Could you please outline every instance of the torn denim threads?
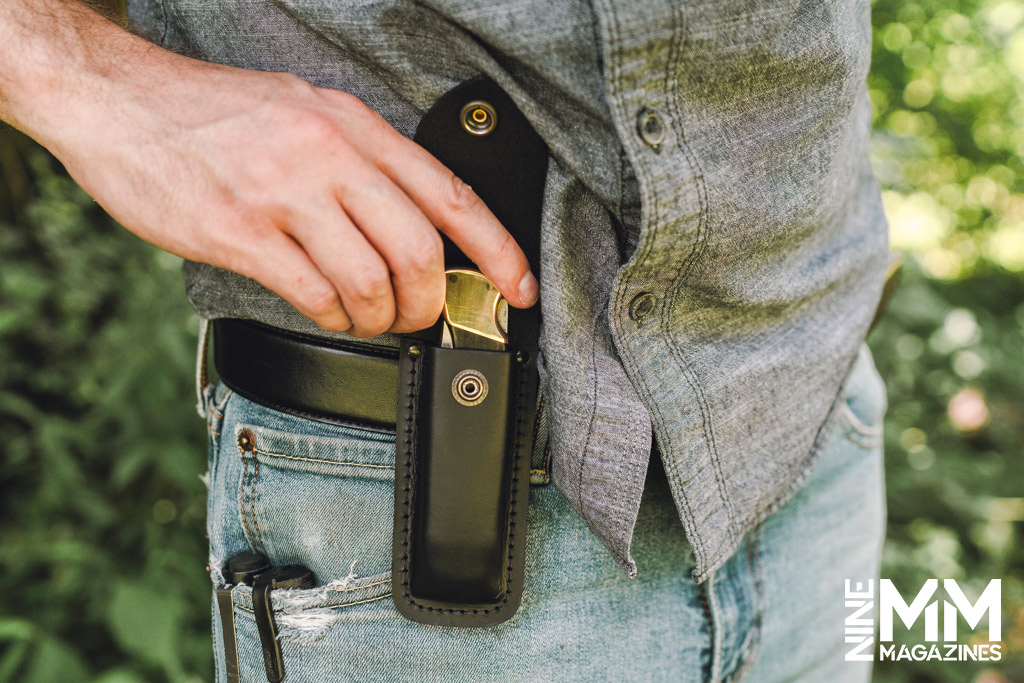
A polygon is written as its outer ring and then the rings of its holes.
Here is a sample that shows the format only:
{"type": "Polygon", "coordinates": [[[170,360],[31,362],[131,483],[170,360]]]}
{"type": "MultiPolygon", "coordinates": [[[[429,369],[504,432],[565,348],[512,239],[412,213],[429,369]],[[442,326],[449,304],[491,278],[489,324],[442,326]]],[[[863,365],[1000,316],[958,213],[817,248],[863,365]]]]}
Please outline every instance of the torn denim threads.
{"type": "MultiPolygon", "coordinates": [[[[888,247],[886,224],[868,153],[871,111],[865,80],[870,61],[871,32],[869,0],[663,1],[433,0],[425,2],[328,2],[324,0],[128,0],[134,26],[163,45],[208,60],[249,68],[293,72],[317,85],[353,92],[410,138],[421,115],[446,91],[471,77],[486,74],[508,93],[546,141],[551,151],[541,237],[541,391],[545,397],[552,480],[626,573],[636,575],[631,545],[653,434],[658,442],[680,519],[695,553],[694,577],[701,582],[737,550],[744,535],[796,492],[825,446],[838,417],[838,391],[871,320],[884,280],[888,247]]],[[[209,266],[189,262],[185,269],[188,297],[202,318],[243,317],[330,337],[257,283],[209,266]]],[[[370,342],[394,346],[395,338],[384,334],[370,342]]]]}

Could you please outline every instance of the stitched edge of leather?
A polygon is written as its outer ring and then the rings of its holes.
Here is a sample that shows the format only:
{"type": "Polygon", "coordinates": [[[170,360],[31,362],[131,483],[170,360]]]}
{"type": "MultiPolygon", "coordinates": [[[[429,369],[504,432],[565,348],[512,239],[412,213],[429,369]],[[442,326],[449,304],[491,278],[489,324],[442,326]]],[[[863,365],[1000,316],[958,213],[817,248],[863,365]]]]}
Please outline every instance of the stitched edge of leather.
{"type": "Polygon", "coordinates": [[[418,610],[433,613],[469,615],[474,614],[489,614],[500,611],[509,604],[511,596],[515,594],[513,560],[515,553],[515,519],[517,511],[519,470],[521,456],[523,416],[523,395],[525,390],[526,372],[522,366],[517,366],[517,389],[513,446],[511,491],[507,525],[508,532],[506,565],[507,581],[504,600],[484,608],[439,608],[418,603],[409,590],[409,555],[411,527],[413,518],[412,493],[415,483],[413,466],[416,454],[415,441],[411,433],[415,431],[416,400],[420,384],[417,374],[418,366],[422,359],[421,355],[411,357],[408,401],[404,406],[406,421],[404,477],[406,481],[403,492],[404,523],[402,541],[403,552],[400,570],[402,575],[402,588],[401,597],[411,606],[418,610]]]}

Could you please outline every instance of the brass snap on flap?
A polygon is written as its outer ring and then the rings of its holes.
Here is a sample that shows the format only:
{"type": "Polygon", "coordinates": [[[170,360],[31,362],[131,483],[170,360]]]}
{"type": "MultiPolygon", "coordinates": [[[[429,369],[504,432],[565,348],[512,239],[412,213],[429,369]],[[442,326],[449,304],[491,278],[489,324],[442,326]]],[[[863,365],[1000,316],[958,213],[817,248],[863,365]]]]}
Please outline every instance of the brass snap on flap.
{"type": "Polygon", "coordinates": [[[472,369],[467,369],[458,373],[452,381],[452,392],[454,397],[461,405],[474,406],[482,402],[488,393],[488,383],[486,377],[479,371],[472,369]]]}
{"type": "Polygon", "coordinates": [[[492,132],[496,126],[497,120],[497,113],[491,104],[482,100],[473,100],[463,107],[460,114],[460,120],[465,130],[474,135],[486,135],[492,132]]]}

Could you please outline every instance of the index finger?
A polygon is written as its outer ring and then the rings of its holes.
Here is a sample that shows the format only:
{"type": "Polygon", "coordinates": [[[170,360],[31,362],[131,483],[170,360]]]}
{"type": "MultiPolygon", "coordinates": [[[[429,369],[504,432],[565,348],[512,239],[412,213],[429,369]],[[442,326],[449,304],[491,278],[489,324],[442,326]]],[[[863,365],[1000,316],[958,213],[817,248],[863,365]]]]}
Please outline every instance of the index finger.
{"type": "Polygon", "coordinates": [[[498,288],[510,305],[524,309],[536,303],[539,292],[537,280],[531,272],[528,259],[512,236],[470,187],[422,147],[394,131],[387,144],[377,144],[372,157],[379,168],[408,195],[430,221],[465,253],[498,288]]]}

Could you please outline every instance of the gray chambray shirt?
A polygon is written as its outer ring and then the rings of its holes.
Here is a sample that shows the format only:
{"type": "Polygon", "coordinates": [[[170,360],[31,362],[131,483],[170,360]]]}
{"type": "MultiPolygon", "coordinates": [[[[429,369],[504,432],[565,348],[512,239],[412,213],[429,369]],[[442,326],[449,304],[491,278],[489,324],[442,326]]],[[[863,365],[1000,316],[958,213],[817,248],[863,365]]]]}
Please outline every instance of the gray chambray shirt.
{"type": "MultiPolygon", "coordinates": [[[[871,110],[866,84],[871,45],[870,0],[350,0],[129,0],[129,15],[136,29],[164,46],[202,59],[253,69],[292,72],[319,86],[344,90],[358,96],[408,137],[436,98],[466,79],[485,73],[507,91],[547,143],[550,153],[541,236],[541,372],[553,481],[630,577],[638,572],[630,548],[654,434],[677,507],[696,560],[695,579],[702,582],[734,552],[744,534],[787,501],[812,468],[838,410],[839,390],[866,333],[882,289],[888,254],[887,226],[869,158],[871,110]]],[[[282,327],[330,337],[265,288],[232,273],[188,262],[185,271],[188,298],[202,317],[252,317],[282,327]]],[[[368,341],[397,346],[397,338],[384,334],[368,341]]]]}

